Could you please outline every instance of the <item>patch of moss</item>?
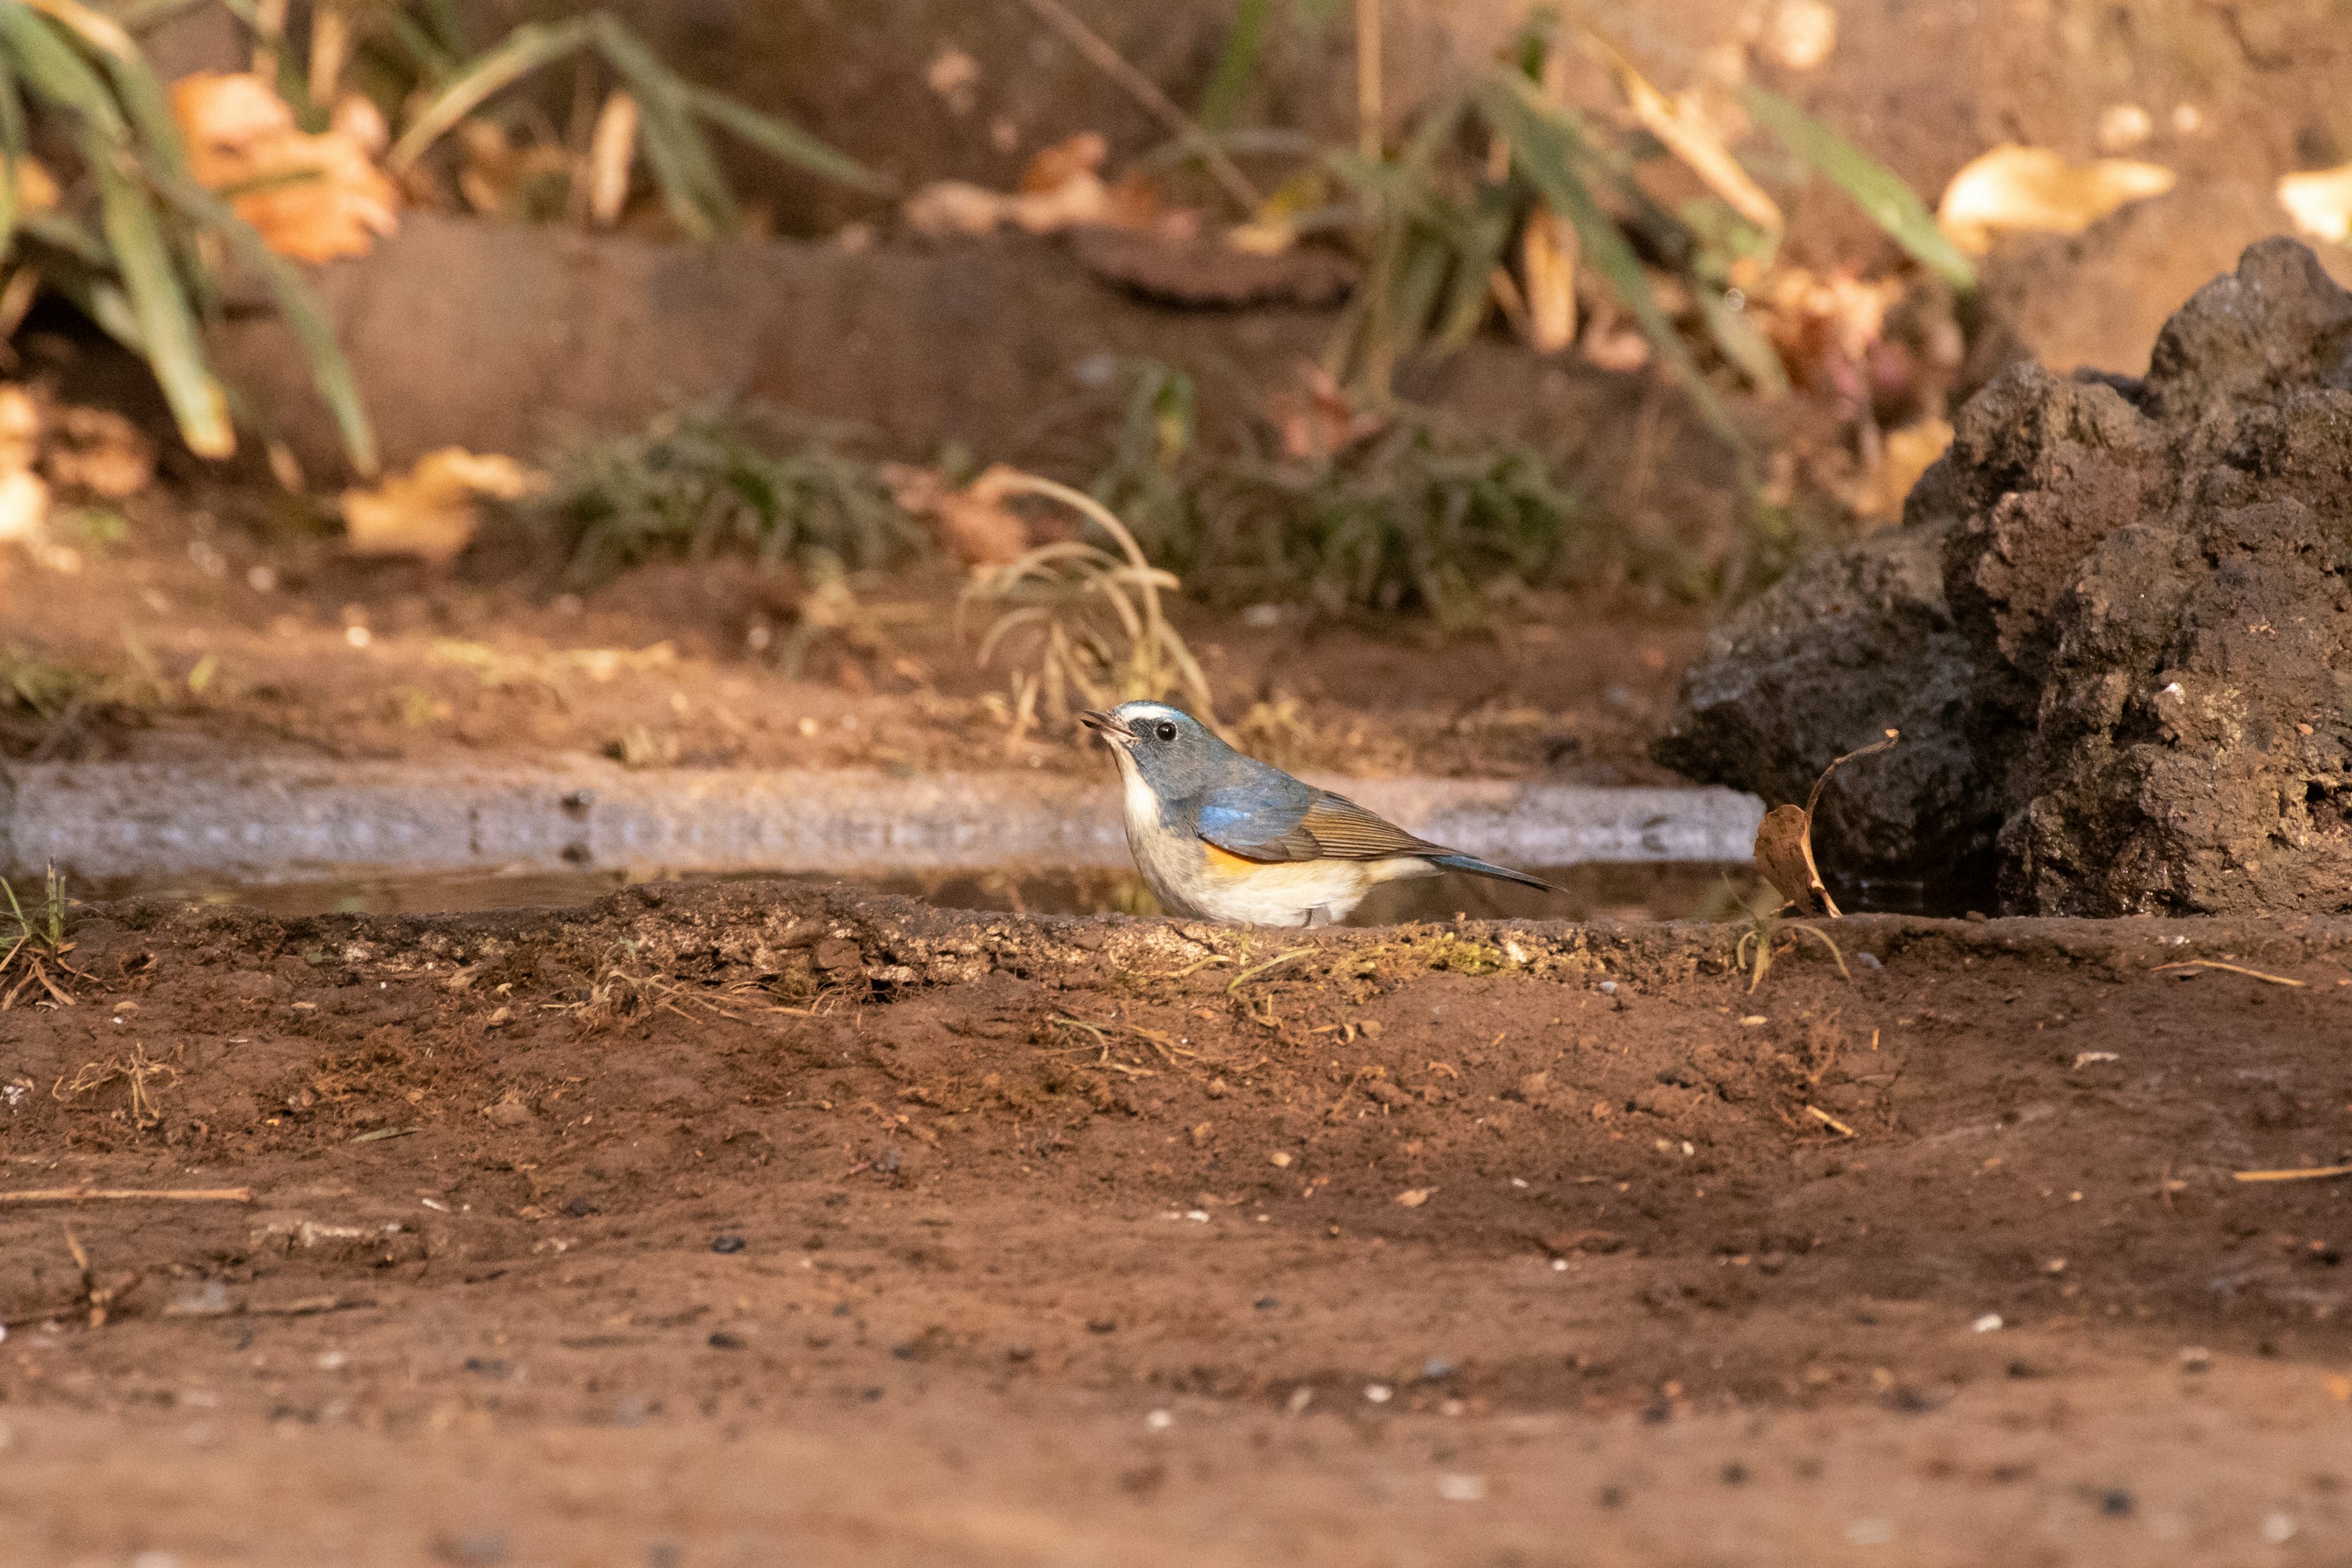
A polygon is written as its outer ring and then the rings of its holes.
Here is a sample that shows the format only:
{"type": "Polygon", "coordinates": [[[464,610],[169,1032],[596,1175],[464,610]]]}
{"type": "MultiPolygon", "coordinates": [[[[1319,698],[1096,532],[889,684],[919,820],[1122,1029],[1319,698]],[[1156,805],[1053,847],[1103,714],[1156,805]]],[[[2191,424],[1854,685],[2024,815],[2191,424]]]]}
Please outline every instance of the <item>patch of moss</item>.
{"type": "Polygon", "coordinates": [[[1432,970],[1481,976],[1506,968],[1509,963],[1506,954],[1496,946],[1475,942],[1450,931],[1443,932],[1415,949],[1432,970]]]}

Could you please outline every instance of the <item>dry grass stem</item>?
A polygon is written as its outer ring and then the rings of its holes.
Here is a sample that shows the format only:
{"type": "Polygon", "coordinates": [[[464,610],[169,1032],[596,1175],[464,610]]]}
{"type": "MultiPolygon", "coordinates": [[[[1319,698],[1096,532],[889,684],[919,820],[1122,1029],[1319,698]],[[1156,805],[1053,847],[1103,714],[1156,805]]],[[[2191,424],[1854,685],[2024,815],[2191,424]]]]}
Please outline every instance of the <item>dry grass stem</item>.
{"type": "Polygon", "coordinates": [[[1735,951],[1735,968],[1750,970],[1751,978],[1747,993],[1754,994],[1776,961],[1776,942],[1784,932],[1790,940],[1779,952],[1792,951],[1798,944],[1797,936],[1811,936],[1825,949],[1837,966],[1842,976],[1851,983],[1852,974],[1836,942],[1820,929],[1798,923],[1783,923],[1776,912],[1757,915],[1750,930],[1743,933],[1735,951]]]}
{"type": "Polygon", "coordinates": [[[1197,148],[1213,177],[1244,213],[1255,213],[1264,201],[1259,192],[1221,147],[1149,77],[1119,55],[1116,49],[1056,0],[1023,0],[1029,9],[1061,35],[1087,60],[1107,75],[1185,143],[1197,148]]]}
{"type": "Polygon", "coordinates": [[[1118,552],[1079,540],[1044,544],[977,576],[964,596],[1003,606],[982,638],[979,658],[986,665],[1010,637],[1024,637],[1034,651],[1013,680],[1014,696],[1006,714],[1018,731],[1033,721],[1040,702],[1055,724],[1066,729],[1073,720],[1073,694],[1088,707],[1108,709],[1126,700],[1178,699],[1214,728],[1213,704],[1205,673],[1166,616],[1161,595],[1181,589],[1180,579],[1150,563],[1131,532],[1112,511],[1088,495],[1036,476],[1000,468],[971,487],[994,502],[1014,495],[1036,495],[1072,508],[1111,537],[1118,552]]]}
{"type": "Polygon", "coordinates": [[[2233,1180],[2243,1183],[2260,1183],[2325,1179],[2352,1175],[2352,1163],[2320,1167],[2232,1172],[2233,1180]]]}
{"type": "Polygon", "coordinates": [[[2249,977],[2270,984],[2293,987],[2304,987],[2307,984],[2304,981],[2266,973],[2224,962],[2200,959],[2178,962],[2156,966],[2152,973],[2178,970],[2204,969],[2231,973],[2249,977]]]}
{"type": "Polygon", "coordinates": [[[1816,1106],[1808,1105],[1804,1107],[1806,1114],[1849,1139],[1859,1136],[1851,1126],[1816,1106]]]}
{"type": "Polygon", "coordinates": [[[160,1089],[178,1082],[182,1073],[174,1064],[157,1061],[147,1056],[142,1043],[134,1043],[127,1056],[86,1063],[68,1079],[61,1079],[52,1088],[52,1098],[62,1104],[120,1079],[129,1084],[130,1111],[133,1123],[142,1129],[155,1126],[163,1119],[156,1096],[160,1089]]]}

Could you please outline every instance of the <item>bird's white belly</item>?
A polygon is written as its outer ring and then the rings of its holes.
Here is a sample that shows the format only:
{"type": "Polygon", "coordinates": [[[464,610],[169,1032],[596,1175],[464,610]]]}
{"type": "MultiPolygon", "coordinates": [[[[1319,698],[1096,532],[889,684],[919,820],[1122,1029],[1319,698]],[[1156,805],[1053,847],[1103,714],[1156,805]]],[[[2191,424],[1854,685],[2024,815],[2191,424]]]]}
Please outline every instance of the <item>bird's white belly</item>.
{"type": "Polygon", "coordinates": [[[1261,864],[1242,876],[1215,869],[1202,842],[1190,835],[1171,833],[1162,826],[1158,804],[1149,785],[1133,769],[1123,769],[1125,826],[1131,854],[1147,884],[1170,914],[1233,922],[1277,926],[1321,925],[1344,920],[1376,883],[1402,877],[1433,874],[1435,868],[1413,857],[1374,861],[1332,859],[1261,864]]]}

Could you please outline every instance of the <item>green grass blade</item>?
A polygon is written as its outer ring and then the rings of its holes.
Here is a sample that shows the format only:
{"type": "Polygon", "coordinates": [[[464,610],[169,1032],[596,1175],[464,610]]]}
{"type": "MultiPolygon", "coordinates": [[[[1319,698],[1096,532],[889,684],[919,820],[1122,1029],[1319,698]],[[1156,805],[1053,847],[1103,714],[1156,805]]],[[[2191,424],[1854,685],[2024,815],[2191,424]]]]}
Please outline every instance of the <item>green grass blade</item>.
{"type": "Polygon", "coordinates": [[[1680,381],[1710,426],[1735,448],[1746,446],[1723,404],[1705,380],[1675,328],[1660,308],[1637,256],[1616,226],[1593,199],[1580,171],[1590,165],[1581,132],[1565,112],[1545,100],[1538,89],[1515,72],[1500,72],[1490,78],[1480,98],[1489,121],[1511,142],[1514,164],[1559,215],[1577,229],[1583,257],[1633,316],[1669,370],[1680,381]]]}
{"type": "Polygon", "coordinates": [[[597,40],[609,63],[635,92],[640,106],[643,148],[674,220],[691,239],[709,239],[735,226],[735,204],[707,141],[689,113],[688,86],[631,32],[606,15],[595,17],[597,40]]]}
{"type": "MultiPolygon", "coordinates": [[[[37,272],[45,287],[71,302],[77,309],[131,353],[144,360],[147,351],[129,300],[109,271],[89,264],[72,251],[43,247],[28,247],[26,259],[37,272]]],[[[33,224],[27,220],[23,230],[27,240],[38,239],[33,224]]]]}
{"type": "Polygon", "coordinates": [[[26,130],[25,110],[10,60],[0,53],[0,258],[5,258],[14,247],[19,216],[19,179],[21,165],[26,156],[26,130]]]}
{"type": "Polygon", "coordinates": [[[1467,344],[1488,315],[1494,269],[1501,263],[1512,234],[1514,213],[1503,203],[1487,201],[1465,217],[1454,239],[1458,256],[1445,302],[1440,312],[1434,343],[1440,353],[1452,353],[1467,344]]]}
{"type": "Polygon", "coordinates": [[[100,59],[114,98],[125,113],[136,153],[145,163],[173,174],[185,172],[186,157],[177,123],[170,109],[166,90],[134,39],[117,20],[74,0],[42,0],[37,6],[58,30],[100,59]]]}
{"type": "Polygon", "coordinates": [[[838,184],[877,194],[887,194],[895,189],[895,183],[787,121],[761,112],[718,91],[685,83],[685,100],[693,111],[763,153],[838,184]]]}
{"type": "Polygon", "coordinates": [[[112,265],[103,242],[81,222],[58,212],[19,214],[19,227],[27,236],[89,267],[103,269],[112,265]]]}
{"type": "Polygon", "coordinates": [[[1782,98],[1751,83],[1739,89],[1743,105],[1793,154],[1833,182],[1909,254],[1963,289],[1974,289],[1978,281],[1973,266],[1946,236],[1923,201],[1897,175],[1862,152],[1831,128],[1782,98]]]}
{"type": "Polygon", "coordinates": [[[576,19],[560,24],[525,24],[516,28],[499,47],[478,58],[444,86],[418,112],[386,156],[386,165],[396,173],[411,166],[434,142],[495,94],[528,74],[587,45],[594,35],[593,19],[576,19]]]}
{"type": "Polygon", "coordinates": [[[457,0],[421,0],[419,9],[423,12],[436,42],[447,55],[462,58],[470,51],[468,35],[459,13],[457,0]]]}
{"type": "Polygon", "coordinates": [[[51,25],[17,0],[0,0],[0,41],[11,54],[19,81],[35,96],[83,119],[110,144],[120,144],[128,133],[124,116],[102,78],[51,25]]]}
{"type": "Polygon", "coordinates": [[[142,56],[134,55],[128,58],[108,53],[102,58],[117,98],[128,114],[133,142],[142,162],[156,170],[172,174],[184,174],[188,167],[185,148],[176,121],[170,110],[166,89],[142,56]]]}
{"type": "Polygon", "coordinates": [[[460,70],[463,61],[445,51],[432,33],[404,13],[380,13],[376,19],[380,30],[369,41],[387,55],[398,58],[416,73],[422,89],[438,90],[460,70]]]}
{"type": "Polygon", "coordinates": [[[1228,129],[1255,78],[1270,12],[1270,0],[1236,0],[1234,16],[1197,117],[1202,129],[1213,132],[1228,129]]]}
{"type": "Polygon", "coordinates": [[[202,457],[225,458],[233,454],[236,444],[223,390],[204,359],[197,323],[147,189],[114,164],[102,142],[88,149],[100,192],[102,231],[112,252],[151,366],[188,447],[202,457]]]}
{"type": "Polygon", "coordinates": [[[376,439],[354,378],[320,302],[297,267],[268,247],[257,231],[236,217],[225,201],[191,180],[174,178],[161,184],[163,196],[188,216],[222,236],[242,262],[262,276],[305,351],[315,385],[335,419],[347,455],[355,470],[364,476],[373,475],[381,466],[376,439]]]}
{"type": "Polygon", "coordinates": [[[1693,292],[1711,337],[1724,355],[1766,398],[1776,399],[1787,394],[1790,386],[1778,353],[1745,312],[1733,310],[1725,296],[1710,282],[1693,280],[1693,292]]]}

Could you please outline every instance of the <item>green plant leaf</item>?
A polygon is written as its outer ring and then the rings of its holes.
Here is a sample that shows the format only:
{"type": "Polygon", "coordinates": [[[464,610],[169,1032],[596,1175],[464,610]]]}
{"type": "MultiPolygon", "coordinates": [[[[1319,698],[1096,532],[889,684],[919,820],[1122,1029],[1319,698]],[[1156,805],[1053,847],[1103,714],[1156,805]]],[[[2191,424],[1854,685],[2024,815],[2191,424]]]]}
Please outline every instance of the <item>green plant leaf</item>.
{"type": "Polygon", "coordinates": [[[1779,354],[1745,312],[1733,310],[1727,297],[1713,284],[1695,280],[1692,290],[1710,335],[1724,355],[1766,399],[1777,399],[1787,395],[1790,387],[1779,354]]]}
{"type": "Polygon", "coordinates": [[[59,29],[98,58],[126,116],[141,159],[174,174],[185,170],[185,156],[176,121],[171,112],[164,88],[133,38],[119,21],[76,0],[29,0],[59,29]]]}
{"type": "Polygon", "coordinates": [[[0,258],[5,258],[14,247],[19,216],[20,167],[27,155],[25,110],[13,70],[5,54],[0,54],[0,258]]]}
{"type": "Polygon", "coordinates": [[[298,267],[270,249],[256,230],[237,217],[226,202],[190,179],[176,177],[158,182],[166,199],[194,221],[221,235],[241,261],[263,279],[306,352],[316,387],[335,419],[347,455],[354,469],[365,477],[375,474],[381,465],[374,435],[352,372],[321,305],[298,267]]]}
{"type": "Polygon", "coordinates": [[[60,213],[20,213],[18,227],[26,235],[91,267],[102,269],[112,265],[102,240],[78,219],[60,213]]]}
{"type": "Polygon", "coordinates": [[[421,0],[420,5],[436,41],[444,51],[454,57],[462,58],[469,52],[468,36],[461,16],[457,0],[421,0]]]}
{"type": "Polygon", "coordinates": [[[121,276],[149,363],[190,449],[203,457],[222,458],[234,454],[236,443],[223,390],[205,361],[197,324],[151,197],[140,181],[115,166],[110,149],[92,132],[83,138],[100,191],[101,227],[121,276]]]}
{"type": "Polygon", "coordinates": [[[895,183],[787,121],[761,112],[713,89],[685,83],[686,100],[694,112],[769,155],[842,184],[877,194],[886,194],[895,189],[895,183]]]}
{"type": "Polygon", "coordinates": [[[1944,233],[1923,201],[1899,176],[1853,146],[1847,139],[1788,100],[1751,83],[1739,89],[1743,104],[1790,152],[1832,181],[1909,254],[1963,289],[1973,289],[1978,283],[1974,267],[1944,233]]]}
{"type": "Polygon", "coordinates": [[[529,73],[588,45],[595,36],[595,17],[551,24],[525,24],[516,28],[500,46],[474,59],[421,108],[384,159],[387,166],[397,173],[410,167],[432,144],[488,99],[529,73]]]}
{"type": "Polygon", "coordinates": [[[103,79],[52,25],[21,3],[0,3],[0,41],[12,56],[20,80],[32,94],[80,118],[111,144],[121,144],[128,132],[123,114],[103,79]]]}
{"type": "Polygon", "coordinates": [[[1452,353],[1466,345],[1487,317],[1492,289],[1491,276],[1502,260],[1513,233],[1515,214],[1510,204],[1498,198],[1498,193],[1486,193],[1475,211],[1465,216],[1454,239],[1457,254],[1453,276],[1434,328],[1434,342],[1440,353],[1452,353]]]}
{"type": "Polygon", "coordinates": [[[1197,117],[1202,129],[1213,132],[1227,129],[1254,81],[1262,52],[1271,7],[1269,0],[1235,0],[1234,16],[1197,117]]]}
{"type": "Polygon", "coordinates": [[[598,43],[608,62],[634,90],[640,106],[642,146],[674,221],[693,239],[707,239],[732,229],[737,215],[733,199],[705,138],[690,115],[687,86],[637,37],[607,15],[593,17],[598,43]]]}
{"type": "Polygon", "coordinates": [[[1577,229],[1584,258],[1633,314],[1663,361],[1683,384],[1709,426],[1730,445],[1744,451],[1746,444],[1713,388],[1707,384],[1674,326],[1661,310],[1638,258],[1614,223],[1593,199],[1581,172],[1591,164],[1582,133],[1567,112],[1545,100],[1538,89],[1517,73],[1506,71],[1491,76],[1479,99],[1488,120],[1510,142],[1514,163],[1555,210],[1577,229]]]}
{"type": "Polygon", "coordinates": [[[376,19],[381,29],[373,41],[385,47],[388,53],[405,57],[405,64],[416,73],[420,90],[442,89],[458,71],[465,62],[444,48],[432,33],[406,14],[398,11],[379,14],[376,19]]]}

